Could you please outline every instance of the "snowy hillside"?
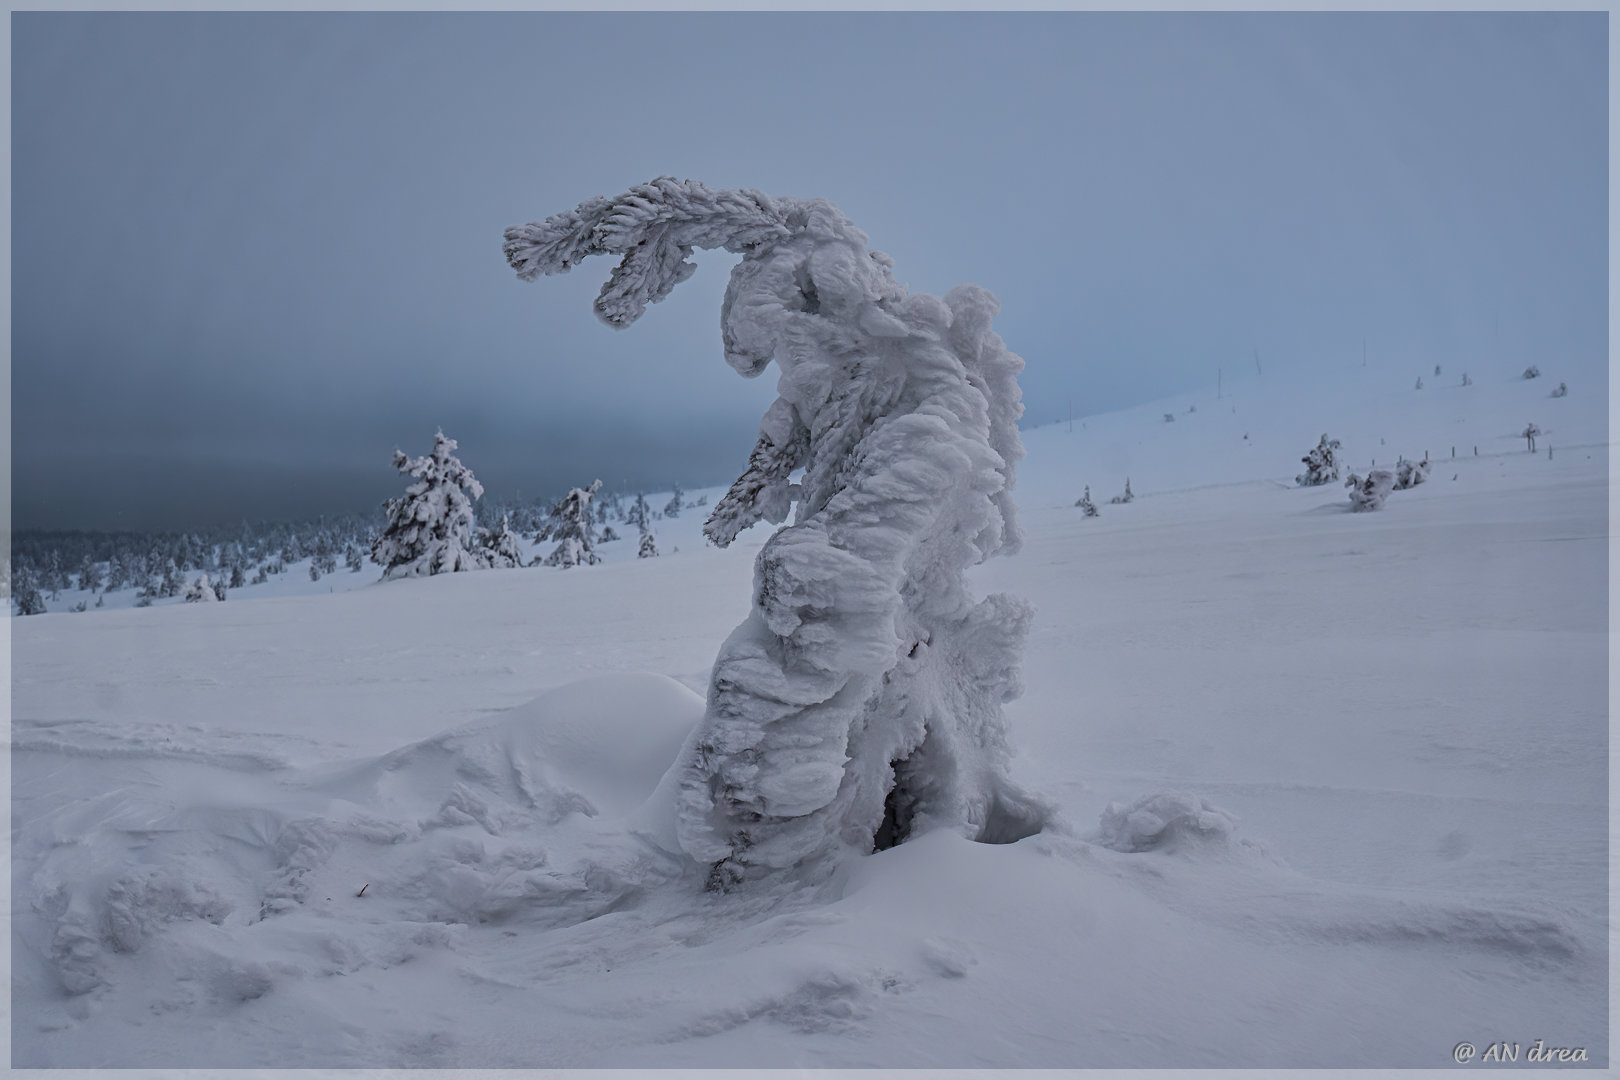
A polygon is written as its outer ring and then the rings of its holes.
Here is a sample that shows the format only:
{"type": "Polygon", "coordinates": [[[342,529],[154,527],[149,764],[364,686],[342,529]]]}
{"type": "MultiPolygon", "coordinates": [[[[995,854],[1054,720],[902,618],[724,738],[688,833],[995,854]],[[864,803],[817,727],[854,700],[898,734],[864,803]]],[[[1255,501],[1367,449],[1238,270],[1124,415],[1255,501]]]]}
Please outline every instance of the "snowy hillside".
{"type": "Polygon", "coordinates": [[[1022,553],[975,570],[975,587],[1026,596],[1037,606],[1020,699],[1008,706],[1017,781],[1059,805],[1059,824],[1013,845],[976,844],[939,830],[875,855],[818,888],[707,894],[675,848],[667,767],[701,713],[709,665],[748,607],[760,527],[723,552],[700,544],[701,511],[658,524],[663,558],[636,560],[631,539],[597,567],[481,571],[338,590],[346,572],[271,599],[12,619],[13,1064],[19,1067],[1447,1067],[1459,1042],[1579,1048],[1588,1065],[1608,1062],[1606,569],[1609,498],[1605,391],[1543,363],[1544,377],[1349,368],[1307,393],[1282,370],[1204,394],[1026,432],[1017,493],[1027,537],[1022,553]],[[1352,514],[1343,487],[1294,488],[1300,458],[1324,432],[1342,441],[1349,469],[1430,455],[1433,475],[1374,514],[1352,514]],[[1088,483],[1102,516],[1087,520],[1072,504],[1088,483]],[[1546,433],[1534,455],[1516,434],[1531,421],[1546,433]],[[1136,502],[1110,506],[1129,475],[1136,502]]]}

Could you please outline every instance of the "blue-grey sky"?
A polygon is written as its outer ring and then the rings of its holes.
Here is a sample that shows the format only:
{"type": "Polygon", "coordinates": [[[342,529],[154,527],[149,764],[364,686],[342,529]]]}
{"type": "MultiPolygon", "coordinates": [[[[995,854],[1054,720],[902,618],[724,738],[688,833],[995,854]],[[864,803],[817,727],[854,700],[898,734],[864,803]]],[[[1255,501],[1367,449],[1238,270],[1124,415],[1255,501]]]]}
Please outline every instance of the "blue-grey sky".
{"type": "Polygon", "coordinates": [[[12,40],[14,522],[16,527],[149,528],[368,509],[400,488],[390,451],[426,452],[441,425],[494,496],[544,494],[600,476],[611,489],[726,482],[743,467],[775,376],[742,381],[721,360],[717,312],[732,257],[700,253],[700,272],[623,333],[598,324],[589,304],[611,267],[596,259],[567,276],[520,284],[501,258],[501,230],[663,174],[833,201],[896,261],[899,280],[934,294],[971,280],[1001,298],[997,330],[1025,360],[1026,424],[1117,408],[1206,384],[1253,361],[1303,368],[1359,362],[1361,347],[1440,363],[1553,356],[1607,370],[1607,14],[806,14],[738,13],[296,14],[14,14],[12,40]]]}

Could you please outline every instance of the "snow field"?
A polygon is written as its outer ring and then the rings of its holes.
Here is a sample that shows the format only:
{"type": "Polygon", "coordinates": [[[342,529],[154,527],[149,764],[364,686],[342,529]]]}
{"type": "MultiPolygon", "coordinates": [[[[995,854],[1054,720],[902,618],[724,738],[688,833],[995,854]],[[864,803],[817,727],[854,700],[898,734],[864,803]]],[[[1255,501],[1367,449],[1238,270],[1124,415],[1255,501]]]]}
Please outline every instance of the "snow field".
{"type": "Polygon", "coordinates": [[[1352,514],[1342,487],[1293,488],[1298,459],[1327,429],[1354,463],[1373,429],[1410,458],[1435,417],[1406,378],[1385,394],[1253,403],[1251,439],[1271,439],[1265,469],[1240,469],[1209,402],[1168,425],[1149,409],[1028,432],[1020,486],[1025,550],[972,572],[974,591],[1024,595],[1036,604],[1020,699],[1007,706],[1016,781],[1058,804],[1054,826],[1011,845],[976,844],[941,829],[870,857],[818,887],[715,896],[670,848],[667,769],[696,720],[716,647],[747,609],[757,529],[730,549],[564,570],[501,570],[406,581],[341,594],[13,619],[14,1064],[24,1067],[1084,1067],[1446,1066],[1458,1041],[1543,1040],[1607,1061],[1607,510],[1612,493],[1604,448],[1586,413],[1520,415],[1536,387],[1474,374],[1479,397],[1458,428],[1468,441],[1533,419],[1554,433],[1555,457],[1482,447],[1370,514],[1352,514]],[[1109,506],[1125,479],[1103,471],[1107,447],[1119,447],[1138,500],[1109,506]],[[1071,504],[1086,482],[1103,511],[1088,521],[1071,504]]]}

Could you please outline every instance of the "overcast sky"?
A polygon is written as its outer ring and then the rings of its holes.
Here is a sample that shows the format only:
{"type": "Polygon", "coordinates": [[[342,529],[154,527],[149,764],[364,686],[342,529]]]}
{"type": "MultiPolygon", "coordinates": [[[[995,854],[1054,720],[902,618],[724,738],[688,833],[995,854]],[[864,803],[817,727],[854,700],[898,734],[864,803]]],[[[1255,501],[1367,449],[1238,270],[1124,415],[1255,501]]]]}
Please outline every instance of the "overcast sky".
{"type": "Polygon", "coordinates": [[[501,230],[661,175],[833,201],[895,260],[898,279],[933,294],[973,281],[1000,297],[999,332],[1025,360],[1026,425],[1127,406],[1204,385],[1253,361],[1312,370],[1359,361],[1362,347],[1443,363],[1487,356],[1507,367],[1550,354],[1607,371],[1607,20],[1605,15],[759,14],[14,14],[13,19],[13,455],[15,527],[152,528],[369,509],[401,487],[390,452],[426,453],[441,425],[494,496],[541,495],[600,476],[610,489],[727,482],[743,468],[776,374],[743,381],[722,362],[717,312],[733,256],[700,253],[700,272],[623,333],[601,326],[589,305],[612,266],[594,259],[567,276],[520,284],[501,257],[501,230]]]}

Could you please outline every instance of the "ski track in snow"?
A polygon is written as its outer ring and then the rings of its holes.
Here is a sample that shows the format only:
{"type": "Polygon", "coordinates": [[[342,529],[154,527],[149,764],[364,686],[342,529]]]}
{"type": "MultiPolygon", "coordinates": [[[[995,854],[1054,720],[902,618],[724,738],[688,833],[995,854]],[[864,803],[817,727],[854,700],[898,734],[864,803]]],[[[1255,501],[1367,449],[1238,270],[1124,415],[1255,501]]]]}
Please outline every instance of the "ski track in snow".
{"type": "Polygon", "coordinates": [[[975,570],[974,586],[1036,601],[1023,698],[1008,707],[1019,781],[1054,798],[1063,816],[1047,832],[1001,847],[930,832],[815,885],[721,895],[702,892],[703,869],[674,854],[665,770],[698,717],[708,664],[747,604],[754,534],[726,553],[701,548],[694,514],[659,533],[676,555],[566,571],[494,571],[277,600],[35,617],[13,621],[13,1055],[17,1067],[1311,1067],[1444,1067],[1457,1041],[1544,1040],[1607,1061],[1607,839],[1607,464],[1601,408],[1507,381],[1413,393],[1367,387],[1351,372],[1328,424],[1267,377],[1189,415],[1179,401],[1027,432],[1019,495],[1029,536],[1022,554],[975,570]],[[1350,514],[1344,491],[1279,483],[1325,427],[1359,461],[1481,444],[1373,514],[1350,514]],[[1571,440],[1554,458],[1506,451],[1529,418],[1571,440]],[[1071,502],[1089,482],[1103,516],[1084,520],[1071,502]],[[1129,468],[1136,501],[1107,504],[1129,468]]]}

